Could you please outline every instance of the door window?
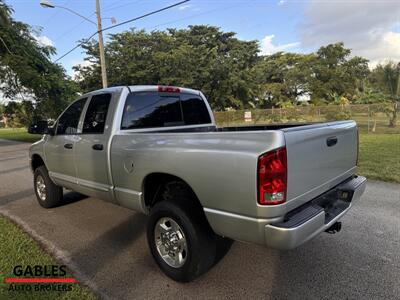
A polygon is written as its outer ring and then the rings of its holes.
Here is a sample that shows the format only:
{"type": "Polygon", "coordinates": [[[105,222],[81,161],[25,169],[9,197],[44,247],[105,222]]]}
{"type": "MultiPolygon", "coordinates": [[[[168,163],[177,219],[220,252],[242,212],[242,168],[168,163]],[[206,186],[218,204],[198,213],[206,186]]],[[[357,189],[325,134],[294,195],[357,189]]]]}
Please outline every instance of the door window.
{"type": "Polygon", "coordinates": [[[77,134],[77,131],[80,117],[87,98],[83,98],[83,99],[78,100],[68,107],[68,108],[60,117],[57,124],[56,134],[59,135],[70,135],[77,134]]]}
{"type": "Polygon", "coordinates": [[[89,104],[85,117],[83,125],[83,129],[82,134],[102,134],[104,131],[106,120],[108,110],[111,98],[111,94],[101,94],[93,96],[89,104]]]}

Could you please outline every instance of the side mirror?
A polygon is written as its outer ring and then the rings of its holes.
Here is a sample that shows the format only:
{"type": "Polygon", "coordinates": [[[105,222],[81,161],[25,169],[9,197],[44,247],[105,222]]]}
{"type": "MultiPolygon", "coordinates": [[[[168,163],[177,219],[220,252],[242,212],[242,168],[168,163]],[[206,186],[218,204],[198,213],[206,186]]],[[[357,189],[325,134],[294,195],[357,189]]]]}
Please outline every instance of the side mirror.
{"type": "Polygon", "coordinates": [[[51,136],[54,136],[55,134],[55,129],[52,125],[51,127],[47,127],[47,131],[44,133],[49,135],[51,136]]]}
{"type": "Polygon", "coordinates": [[[45,134],[54,135],[54,128],[48,126],[48,122],[46,121],[38,121],[38,122],[31,124],[28,129],[28,133],[33,134],[45,134]]]}

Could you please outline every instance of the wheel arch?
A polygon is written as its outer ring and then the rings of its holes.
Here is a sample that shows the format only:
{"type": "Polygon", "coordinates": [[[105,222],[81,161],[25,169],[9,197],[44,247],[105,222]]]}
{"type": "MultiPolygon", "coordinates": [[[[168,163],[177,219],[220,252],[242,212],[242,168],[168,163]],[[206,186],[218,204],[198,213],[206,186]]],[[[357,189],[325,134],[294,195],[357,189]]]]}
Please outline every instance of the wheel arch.
{"type": "Polygon", "coordinates": [[[165,184],[173,182],[179,182],[185,185],[188,189],[193,195],[195,199],[201,207],[200,201],[193,189],[185,180],[180,177],[168,173],[160,172],[155,172],[149,174],[144,178],[142,186],[143,196],[145,206],[150,208],[161,199],[158,199],[160,190],[165,184]]]}
{"type": "Polygon", "coordinates": [[[143,185],[142,189],[143,193],[143,203],[147,211],[149,212],[153,206],[157,203],[164,201],[169,201],[164,199],[160,196],[163,189],[166,184],[175,182],[184,184],[185,186],[191,194],[192,197],[186,201],[180,203],[181,205],[192,208],[193,217],[195,217],[199,223],[204,225],[210,232],[215,233],[207,217],[202,204],[198,197],[191,186],[183,179],[175,175],[170,174],[166,173],[151,173],[146,176],[143,181],[143,185]]]}
{"type": "Polygon", "coordinates": [[[38,167],[42,166],[46,166],[44,161],[42,157],[38,154],[33,154],[31,158],[31,163],[30,163],[32,171],[35,171],[38,167]]]}

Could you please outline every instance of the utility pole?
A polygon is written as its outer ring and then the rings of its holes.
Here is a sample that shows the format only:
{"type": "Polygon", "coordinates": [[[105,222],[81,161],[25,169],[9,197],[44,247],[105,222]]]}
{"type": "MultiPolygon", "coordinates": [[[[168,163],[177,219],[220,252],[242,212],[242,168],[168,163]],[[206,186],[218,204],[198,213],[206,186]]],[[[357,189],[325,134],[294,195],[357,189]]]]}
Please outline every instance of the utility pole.
{"type": "Polygon", "coordinates": [[[101,16],[100,9],[100,4],[99,0],[96,0],[96,8],[97,24],[99,40],[99,52],[101,69],[102,81],[103,88],[107,88],[108,87],[107,76],[105,60],[104,47],[103,41],[102,26],[101,16]]]}

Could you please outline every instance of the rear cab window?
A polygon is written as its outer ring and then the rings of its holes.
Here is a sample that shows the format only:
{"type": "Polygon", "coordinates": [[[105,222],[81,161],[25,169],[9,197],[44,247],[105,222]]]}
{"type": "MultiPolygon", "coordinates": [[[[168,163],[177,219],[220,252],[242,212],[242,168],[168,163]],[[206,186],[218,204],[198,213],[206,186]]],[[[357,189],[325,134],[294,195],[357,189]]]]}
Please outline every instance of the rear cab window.
{"type": "Polygon", "coordinates": [[[198,95],[187,93],[163,93],[152,91],[145,91],[143,92],[133,92],[128,95],[126,101],[123,114],[121,128],[122,130],[133,129],[164,127],[210,124],[211,120],[207,107],[202,98],[198,95]]]}

